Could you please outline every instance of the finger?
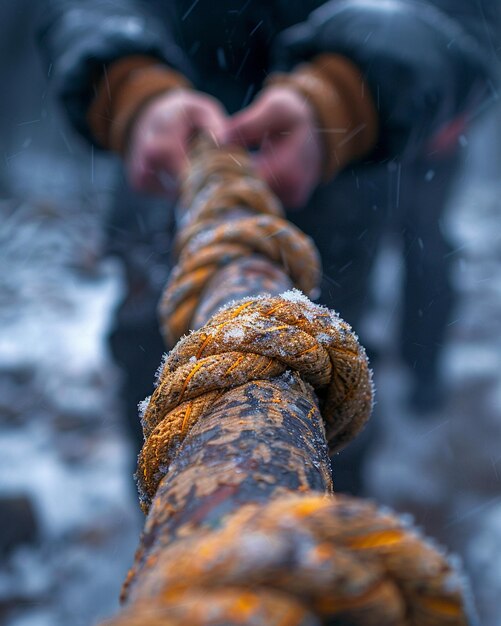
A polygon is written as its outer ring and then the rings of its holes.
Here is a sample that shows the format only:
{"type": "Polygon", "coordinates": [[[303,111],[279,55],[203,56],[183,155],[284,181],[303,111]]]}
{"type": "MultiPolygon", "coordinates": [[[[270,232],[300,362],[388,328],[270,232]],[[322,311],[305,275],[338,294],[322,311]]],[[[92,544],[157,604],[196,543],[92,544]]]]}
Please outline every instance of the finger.
{"type": "Polygon", "coordinates": [[[165,193],[170,196],[177,191],[180,178],[188,163],[184,142],[179,138],[171,138],[168,142],[159,140],[151,141],[134,152],[129,161],[128,173],[131,183],[137,190],[158,193],[165,193]]]}
{"type": "MultiPolygon", "coordinates": [[[[162,195],[164,192],[165,183],[158,177],[158,173],[143,163],[136,161],[134,163],[130,162],[127,168],[127,175],[130,186],[134,189],[140,192],[162,195]]],[[[165,193],[170,197],[170,192],[165,193]]]]}
{"type": "Polygon", "coordinates": [[[193,130],[201,131],[207,133],[215,141],[218,146],[221,142],[221,138],[224,134],[226,126],[226,114],[223,108],[217,103],[208,103],[207,105],[201,106],[195,110],[191,120],[191,123],[193,130]]]}
{"type": "Polygon", "coordinates": [[[198,94],[195,99],[188,102],[184,108],[183,113],[187,135],[186,140],[188,146],[195,135],[200,132],[209,135],[219,146],[220,142],[219,138],[224,130],[227,115],[222,105],[215,99],[209,96],[198,94]]]}
{"type": "Polygon", "coordinates": [[[318,177],[318,171],[314,154],[310,152],[309,147],[302,133],[296,132],[290,136],[277,140],[269,140],[264,143],[260,152],[256,155],[255,160],[257,171],[288,208],[297,208],[305,204],[315,185],[318,177]]]}
{"type": "Polygon", "coordinates": [[[225,129],[225,143],[234,143],[248,147],[252,147],[260,145],[266,137],[280,129],[284,125],[277,117],[275,109],[272,104],[268,99],[261,99],[252,105],[234,116],[227,121],[225,129]]]}

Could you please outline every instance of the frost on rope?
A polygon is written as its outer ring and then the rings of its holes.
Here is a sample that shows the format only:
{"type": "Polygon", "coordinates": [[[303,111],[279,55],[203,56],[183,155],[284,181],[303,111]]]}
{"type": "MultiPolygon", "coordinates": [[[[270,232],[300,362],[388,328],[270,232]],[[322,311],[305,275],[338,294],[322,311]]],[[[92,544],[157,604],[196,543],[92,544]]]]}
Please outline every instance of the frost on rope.
{"type": "Polygon", "coordinates": [[[295,303],[302,304],[308,306],[313,304],[308,297],[299,290],[294,288],[280,294],[280,297],[285,300],[295,303]]]}
{"type": "MultiPolygon", "coordinates": [[[[360,338],[353,330],[349,323],[342,319],[336,311],[332,310],[325,306],[313,302],[302,292],[298,288],[293,288],[282,293],[277,296],[284,300],[301,306],[302,313],[308,321],[313,322],[316,317],[328,315],[331,325],[335,331],[343,336],[350,332],[358,343],[360,338]]],[[[225,311],[245,303],[249,299],[243,298],[227,302],[218,309],[218,313],[225,311]]],[[[233,328],[227,331],[227,338],[239,340],[243,339],[244,330],[233,328]]],[[[316,335],[316,339],[322,344],[328,344],[332,339],[328,332],[321,332],[316,335]]],[[[271,294],[263,294],[252,298],[257,301],[264,300],[272,297],[271,294]]],[[[360,344],[360,352],[366,357],[365,348],[360,344]]]]}
{"type": "Polygon", "coordinates": [[[168,351],[162,355],[162,357],[161,361],[155,373],[154,387],[158,386],[158,384],[162,376],[166,361],[167,361],[169,355],[168,351]]]}
{"type": "MultiPolygon", "coordinates": [[[[359,355],[368,362],[366,351],[363,345],[360,344],[359,338],[350,325],[341,318],[337,312],[326,307],[312,302],[306,295],[296,288],[294,288],[280,294],[281,298],[288,301],[302,306],[302,311],[306,318],[310,321],[320,314],[328,314],[332,326],[336,332],[343,336],[350,332],[359,345],[359,355]]],[[[327,345],[331,343],[333,337],[327,332],[321,332],[316,334],[316,339],[320,344],[327,345]]],[[[368,372],[372,398],[371,411],[373,410],[375,401],[375,389],[373,371],[369,367],[368,372]]]]}
{"type": "Polygon", "coordinates": [[[243,328],[236,326],[234,326],[225,331],[225,336],[226,340],[233,340],[240,341],[244,339],[245,334],[245,330],[243,328]]]}
{"type": "Polygon", "coordinates": [[[336,330],[340,332],[345,332],[341,325],[341,321],[345,323],[349,331],[351,330],[351,326],[342,320],[337,312],[327,307],[313,302],[302,292],[298,288],[294,288],[280,294],[279,297],[285,300],[302,306],[303,313],[308,320],[312,321],[315,315],[328,314],[330,318],[331,323],[336,330]]]}
{"type": "Polygon", "coordinates": [[[142,420],[148,407],[151,398],[151,394],[144,399],[138,403],[138,408],[139,416],[142,420]]]}

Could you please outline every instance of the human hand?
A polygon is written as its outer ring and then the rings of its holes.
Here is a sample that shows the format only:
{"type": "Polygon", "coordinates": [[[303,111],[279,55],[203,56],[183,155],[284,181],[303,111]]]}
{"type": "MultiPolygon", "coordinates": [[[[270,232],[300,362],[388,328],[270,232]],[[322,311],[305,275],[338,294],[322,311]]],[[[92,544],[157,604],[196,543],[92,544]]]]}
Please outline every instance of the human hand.
{"type": "Polygon", "coordinates": [[[174,197],[178,190],[180,178],[188,162],[188,154],[190,140],[196,132],[202,131],[215,137],[221,135],[224,129],[226,114],[223,108],[217,100],[203,93],[186,89],[175,89],[155,98],[145,106],[133,124],[129,139],[128,151],[125,159],[128,178],[131,186],[140,191],[155,193],[169,197],[174,197]]]}
{"type": "Polygon", "coordinates": [[[317,128],[314,109],[297,90],[286,86],[270,86],[248,107],[228,120],[224,132],[219,137],[225,144],[234,143],[259,149],[255,156],[255,164],[257,171],[288,208],[297,208],[303,206],[320,180],[322,163],[322,147],[317,128]]]}

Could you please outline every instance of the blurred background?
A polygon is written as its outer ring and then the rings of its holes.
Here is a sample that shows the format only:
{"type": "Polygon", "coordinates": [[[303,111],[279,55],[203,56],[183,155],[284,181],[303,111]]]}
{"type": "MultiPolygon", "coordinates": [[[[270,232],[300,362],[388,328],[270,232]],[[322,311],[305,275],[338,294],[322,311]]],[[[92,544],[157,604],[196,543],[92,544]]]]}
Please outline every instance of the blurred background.
{"type": "MultiPolygon", "coordinates": [[[[105,222],[115,203],[118,162],[91,151],[69,128],[51,93],[33,36],[38,4],[33,0],[1,1],[0,6],[0,74],[3,85],[0,115],[0,623],[10,626],[87,626],[116,611],[119,590],[134,553],[142,524],[133,481],[133,445],[128,438],[120,389],[121,371],[110,355],[107,342],[115,313],[125,296],[124,273],[119,260],[105,251],[105,222]]],[[[375,374],[378,400],[375,419],[379,422],[364,470],[368,496],[414,516],[419,526],[460,556],[471,580],[482,626],[501,626],[501,100],[493,90],[493,104],[460,139],[462,171],[441,226],[452,244],[453,274],[457,300],[440,360],[447,393],[444,407],[415,415],[405,402],[411,376],[399,359],[396,343],[399,328],[403,258],[397,239],[389,232],[374,269],[374,303],[361,330],[378,356],[375,374]]],[[[156,265],[151,270],[163,281],[166,271],[156,265]]]]}

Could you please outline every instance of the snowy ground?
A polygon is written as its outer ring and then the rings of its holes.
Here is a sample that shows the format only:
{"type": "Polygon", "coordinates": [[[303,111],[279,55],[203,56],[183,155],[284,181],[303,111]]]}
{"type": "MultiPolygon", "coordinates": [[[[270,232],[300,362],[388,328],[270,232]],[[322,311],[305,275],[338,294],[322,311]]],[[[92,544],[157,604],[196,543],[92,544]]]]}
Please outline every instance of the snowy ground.
{"type": "Polygon", "coordinates": [[[100,216],[95,206],[22,202],[1,202],[0,265],[3,269],[0,279],[0,457],[1,495],[26,495],[34,505],[40,540],[33,546],[24,546],[7,555],[0,568],[0,609],[12,609],[0,621],[13,626],[53,626],[92,623],[96,617],[111,613],[117,605],[117,595],[137,541],[139,516],[132,484],[129,450],[120,428],[117,395],[118,373],[107,355],[105,337],[122,289],[120,272],[113,263],[99,260],[100,216]]]}
{"type": "MultiPolygon", "coordinates": [[[[0,624],[8,626],[88,626],[117,609],[119,590],[136,548],[142,521],[132,479],[132,453],[123,433],[118,388],[120,374],[108,355],[105,338],[123,291],[122,273],[116,263],[102,259],[103,223],[109,204],[112,165],[84,147],[67,128],[48,91],[32,32],[37,6],[32,0],[21,0],[15,3],[0,3],[0,27],[4,53],[0,59],[0,73],[8,87],[0,101],[0,390],[0,502],[10,496],[23,496],[33,506],[38,540],[0,555],[0,624]]],[[[0,547],[5,533],[6,519],[0,517],[0,547]]]]}

